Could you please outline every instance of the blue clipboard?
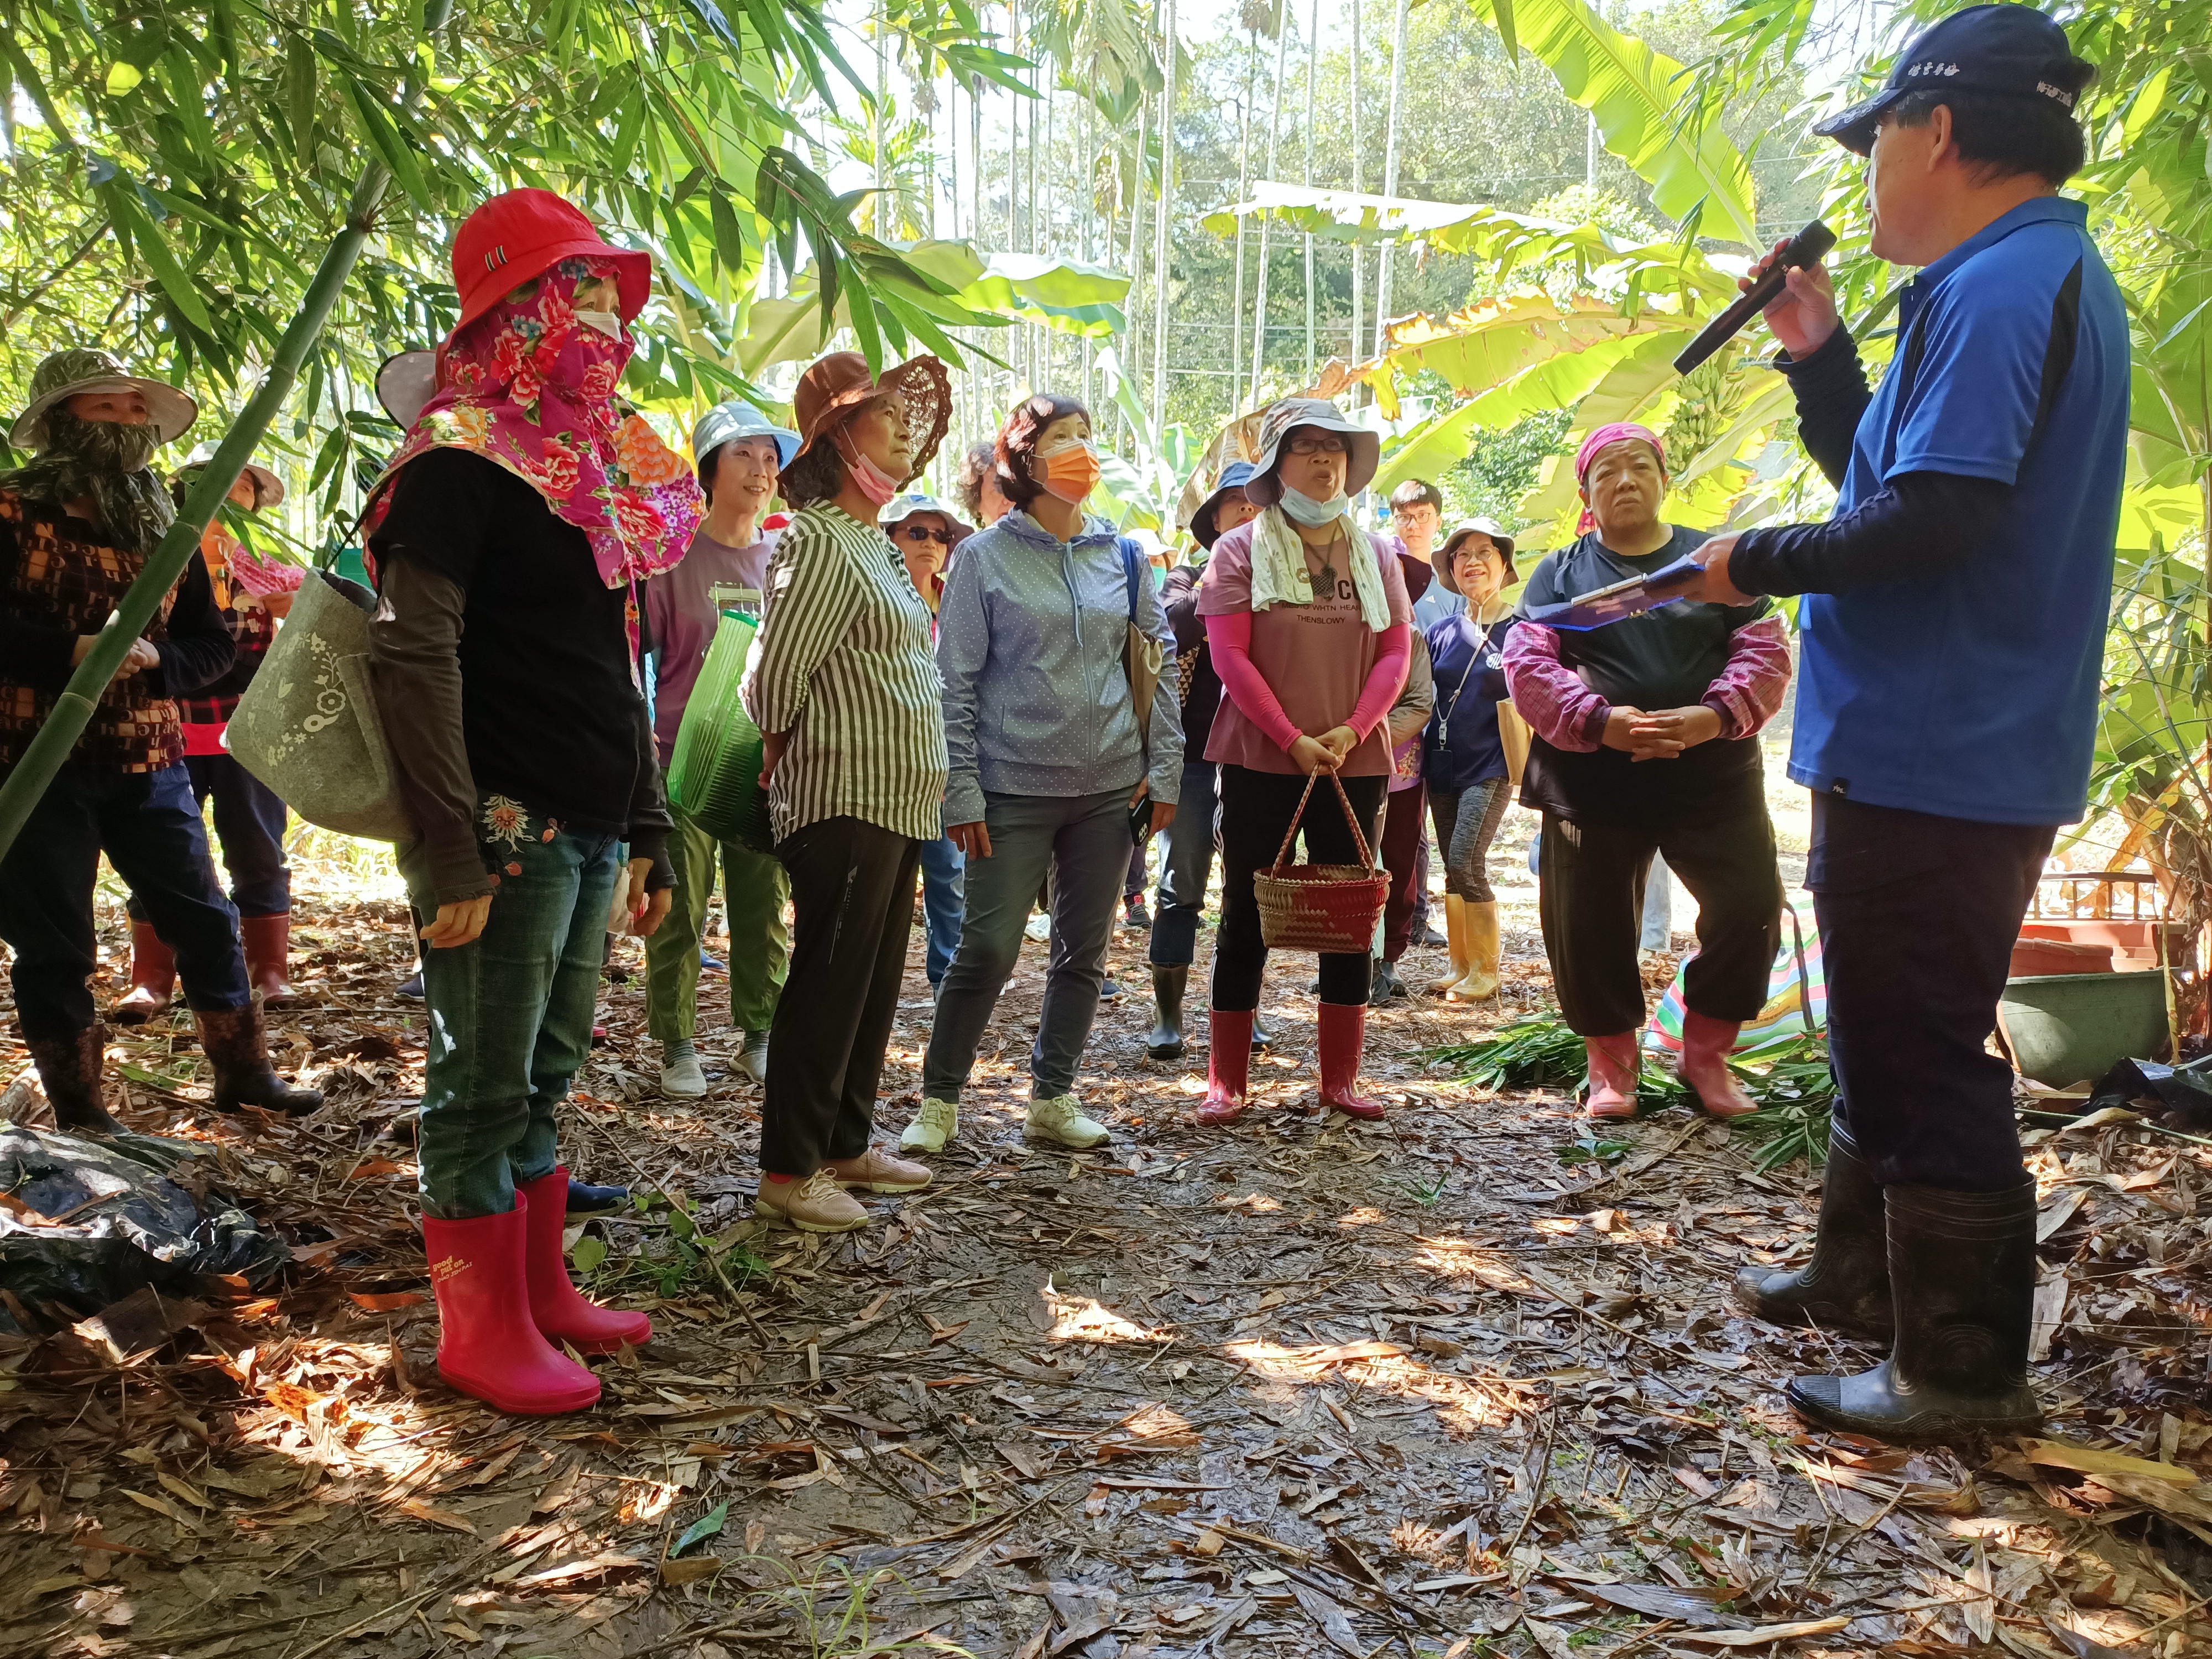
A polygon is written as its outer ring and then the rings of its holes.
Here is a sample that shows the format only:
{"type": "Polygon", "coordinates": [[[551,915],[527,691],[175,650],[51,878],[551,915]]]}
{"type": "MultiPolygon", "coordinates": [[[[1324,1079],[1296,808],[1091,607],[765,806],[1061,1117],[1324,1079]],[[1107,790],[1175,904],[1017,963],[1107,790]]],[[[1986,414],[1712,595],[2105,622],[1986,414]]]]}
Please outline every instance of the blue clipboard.
{"type": "Polygon", "coordinates": [[[1535,607],[1525,613],[1525,620],[1565,631],[1589,631],[1641,614],[1682,598],[1684,590],[1703,574],[1703,567],[1692,557],[1683,557],[1657,570],[1577,596],[1571,600],[1535,607]]]}

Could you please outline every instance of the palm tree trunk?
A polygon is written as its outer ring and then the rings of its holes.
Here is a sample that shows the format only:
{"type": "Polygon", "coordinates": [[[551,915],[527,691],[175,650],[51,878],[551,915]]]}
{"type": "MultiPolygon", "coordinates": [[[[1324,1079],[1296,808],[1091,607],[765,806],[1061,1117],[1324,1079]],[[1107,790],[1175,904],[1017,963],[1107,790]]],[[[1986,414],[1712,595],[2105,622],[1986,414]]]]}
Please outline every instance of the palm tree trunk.
{"type": "MultiPolygon", "coordinates": [[[[1262,216],[1260,240],[1251,356],[1250,404],[1258,405],[1265,358],[1271,217],[1262,216]]],[[[1267,177],[1271,181],[1277,177],[1280,112],[1285,85],[1289,18],[1286,5],[1277,15],[1276,64],[1268,130],[1267,177]]]]}
{"type": "MultiPolygon", "coordinates": [[[[1351,132],[1351,190],[1357,194],[1362,185],[1360,113],[1361,68],[1360,0],[1351,0],[1350,108],[1351,132]]],[[[1362,247],[1355,242],[1351,250],[1351,335],[1347,357],[1356,362],[1361,355],[1364,284],[1362,247]]]]}
{"type": "Polygon", "coordinates": [[[1156,439],[1165,425],[1171,296],[1170,288],[1170,225],[1176,154],[1176,0],[1164,0],[1164,83],[1161,103],[1161,162],[1154,261],[1156,300],[1155,342],[1152,361],[1152,422],[1156,439]]]}
{"type": "MultiPolygon", "coordinates": [[[[1245,264],[1245,227],[1241,210],[1236,217],[1236,241],[1233,275],[1232,313],[1229,343],[1229,389],[1232,413],[1242,377],[1240,370],[1245,264]]],[[[1249,176],[1249,143],[1257,32],[1248,31],[1243,96],[1239,111],[1238,204],[1248,198],[1249,176]]]]}
{"type": "MultiPolygon", "coordinates": [[[[1385,172],[1383,194],[1394,197],[1397,191],[1400,117],[1402,96],[1406,34],[1410,0],[1397,0],[1395,25],[1387,121],[1385,172]]],[[[1389,308],[1394,245],[1387,240],[1380,252],[1374,350],[1378,356],[1384,348],[1389,308]]]]}
{"type": "MultiPolygon", "coordinates": [[[[1305,82],[1304,182],[1310,189],[1313,182],[1313,163],[1316,76],[1321,8],[1320,0],[1313,0],[1305,82]]],[[[1304,238],[1305,309],[1305,383],[1310,386],[1316,383],[1316,304],[1314,235],[1309,231],[1304,238]]]]}

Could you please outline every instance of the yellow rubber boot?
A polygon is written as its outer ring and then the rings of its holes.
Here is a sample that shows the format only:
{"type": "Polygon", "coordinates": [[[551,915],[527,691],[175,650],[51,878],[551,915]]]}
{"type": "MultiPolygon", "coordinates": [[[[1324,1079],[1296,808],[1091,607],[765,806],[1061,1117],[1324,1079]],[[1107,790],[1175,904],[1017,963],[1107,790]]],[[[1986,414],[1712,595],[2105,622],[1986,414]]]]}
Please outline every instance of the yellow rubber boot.
{"type": "Polygon", "coordinates": [[[1498,907],[1494,902],[1465,902],[1463,919],[1469,969],[1461,981],[1444,994],[1448,1000],[1455,1001],[1480,1001],[1496,995],[1499,981],[1500,938],[1498,907]]]}
{"type": "Polygon", "coordinates": [[[1444,993],[1459,984],[1466,976],[1469,966],[1466,902],[1460,895],[1446,894],[1444,902],[1449,969],[1447,975],[1431,982],[1429,988],[1433,992],[1444,993]]]}

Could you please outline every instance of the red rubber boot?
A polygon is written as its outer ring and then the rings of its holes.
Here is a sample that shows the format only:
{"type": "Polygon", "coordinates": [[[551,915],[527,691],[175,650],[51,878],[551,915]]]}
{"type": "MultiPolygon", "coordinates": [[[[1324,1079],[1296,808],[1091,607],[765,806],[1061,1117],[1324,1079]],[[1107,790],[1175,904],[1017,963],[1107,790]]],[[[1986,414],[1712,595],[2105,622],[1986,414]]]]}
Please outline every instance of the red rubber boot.
{"type": "Polygon", "coordinates": [[[141,1024],[167,1011],[173,999],[176,978],[174,955],[161,940],[149,921],[133,920],[131,933],[131,989],[110,1008],[108,1018],[117,1025],[141,1024]]]}
{"type": "Polygon", "coordinates": [[[1723,1120],[1745,1115],[1758,1109],[1757,1103],[1742,1089],[1727,1063],[1741,1031],[1741,1024],[1712,1018],[1686,1008],[1683,1024],[1683,1048],[1679,1071],[1681,1080],[1692,1089],[1706,1114],[1723,1120]]]}
{"type": "Polygon", "coordinates": [[[589,1370],[549,1345],[532,1320],[525,1265],[528,1206],[519,1192],[516,1210],[507,1214],[454,1221],[423,1217],[423,1233],[441,1324],[437,1368],[449,1386],[510,1414],[550,1415],[586,1409],[600,1399],[600,1384],[589,1370]]]}
{"type": "Polygon", "coordinates": [[[605,1308],[586,1298],[572,1284],[562,1248],[568,1183],[568,1170],[561,1165],[547,1175],[516,1188],[528,1206],[526,1265],[531,1313],[539,1332],[552,1344],[566,1343],[585,1355],[614,1353],[624,1345],[641,1347],[651,1339],[651,1324],[646,1314],[605,1308]]]}
{"type": "Polygon", "coordinates": [[[1348,1006],[1322,1003],[1319,1009],[1319,1066],[1321,1077],[1320,1097],[1325,1108],[1359,1120],[1379,1121],[1386,1115],[1382,1105],[1357,1094],[1358,1070],[1364,1048],[1364,1005],[1348,1006]]]}
{"type": "Polygon", "coordinates": [[[1588,1076],[1585,1105],[1585,1116],[1593,1119],[1627,1119],[1636,1115],[1639,1058],[1635,1031],[1603,1036],[1585,1036],[1588,1076]]]}
{"type": "Polygon", "coordinates": [[[1255,1012],[1213,1009],[1209,1012],[1208,1091],[1205,1101],[1196,1109],[1195,1120],[1201,1125],[1224,1125],[1242,1115],[1249,1103],[1249,1073],[1255,1012]]]}

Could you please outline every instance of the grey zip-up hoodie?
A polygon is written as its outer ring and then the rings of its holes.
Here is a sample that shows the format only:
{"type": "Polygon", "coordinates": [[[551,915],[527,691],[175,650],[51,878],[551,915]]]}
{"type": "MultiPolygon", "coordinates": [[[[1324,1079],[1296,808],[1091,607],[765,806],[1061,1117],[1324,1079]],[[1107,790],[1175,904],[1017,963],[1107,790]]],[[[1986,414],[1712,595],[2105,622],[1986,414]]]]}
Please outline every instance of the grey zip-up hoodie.
{"type": "Polygon", "coordinates": [[[983,820],[985,793],[1066,797],[1133,788],[1148,776],[1152,799],[1165,805],[1177,802],[1183,750],[1172,639],[1149,568],[1139,552],[1136,620],[1167,652],[1146,739],[1134,715],[1123,656],[1130,614],[1128,581],[1121,539],[1104,520],[1088,516],[1073,543],[1063,543],[1018,509],[960,544],[939,609],[937,650],[950,768],[944,818],[947,825],[983,820]]]}

